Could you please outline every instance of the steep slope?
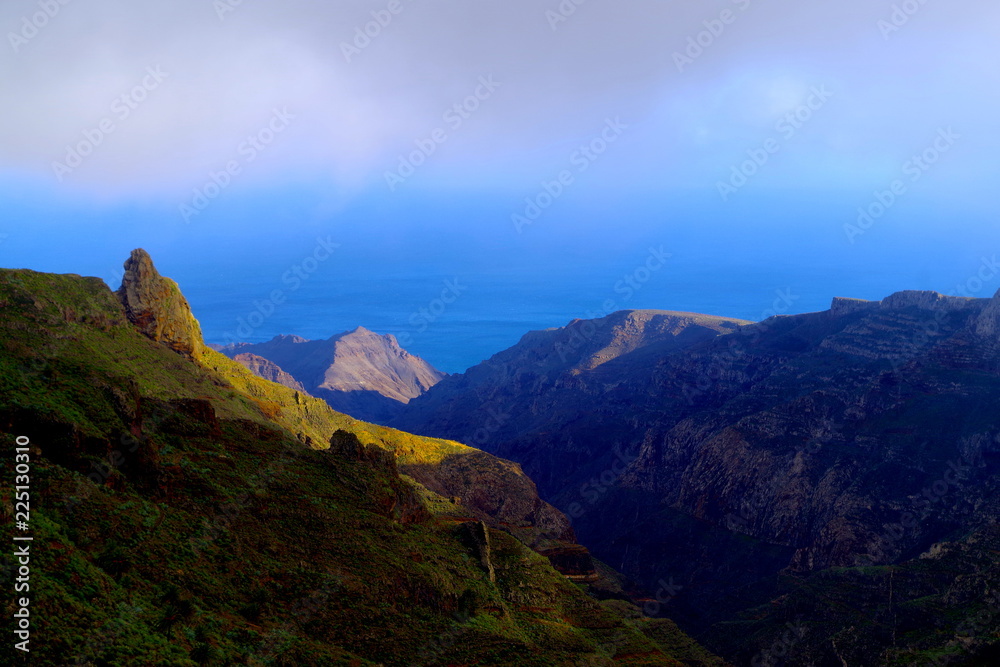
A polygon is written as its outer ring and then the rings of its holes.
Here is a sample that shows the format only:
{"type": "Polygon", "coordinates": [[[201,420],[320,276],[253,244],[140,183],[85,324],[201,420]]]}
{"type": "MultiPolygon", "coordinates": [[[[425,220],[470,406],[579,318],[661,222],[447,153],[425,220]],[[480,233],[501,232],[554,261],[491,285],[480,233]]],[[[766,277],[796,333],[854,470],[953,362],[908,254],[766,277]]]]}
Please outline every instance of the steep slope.
{"type": "Polygon", "coordinates": [[[390,425],[412,432],[458,439],[495,454],[520,462],[547,498],[584,481],[628,457],[621,449],[632,436],[632,425],[623,422],[620,429],[614,418],[628,415],[607,415],[603,396],[631,378],[648,373],[659,359],[732,331],[747,322],[732,319],[686,313],[646,310],[616,312],[597,320],[575,320],[565,327],[528,333],[515,346],[466,371],[443,380],[423,396],[414,399],[390,425]],[[601,432],[602,441],[585,438],[567,442],[558,432],[571,423],[573,432],[601,432]],[[546,438],[557,438],[565,447],[547,446],[546,438]]]}
{"type": "Polygon", "coordinates": [[[532,547],[541,550],[575,543],[573,532],[565,515],[541,499],[534,484],[516,464],[485,453],[457,442],[422,437],[360,421],[333,410],[322,400],[265,380],[253,374],[240,364],[208,349],[199,359],[200,363],[227,381],[267,416],[293,433],[300,442],[312,448],[325,449],[333,435],[342,431],[357,437],[362,444],[391,451],[401,472],[435,494],[458,501],[448,503],[447,514],[480,519],[492,527],[507,530],[532,547]]]}
{"type": "MultiPolygon", "coordinates": [[[[678,664],[663,647],[672,643],[689,664],[707,664],[705,656],[662,621],[633,617],[614,602],[596,603],[515,539],[478,521],[434,518],[434,505],[451,502],[398,474],[395,452],[360,442],[370,427],[335,431],[323,452],[304,446],[305,439],[325,431],[336,418],[325,404],[254,376],[238,364],[206,349],[200,358],[227,367],[237,383],[186,356],[170,335],[155,340],[129,321],[132,316],[99,279],[0,270],[0,439],[12,450],[16,437],[31,440],[32,664],[275,664],[286,665],[437,664],[678,664]],[[298,432],[283,427],[320,406],[328,412],[302,425],[298,432]],[[292,395],[289,406],[268,399],[292,395]]],[[[430,457],[417,438],[393,443],[430,457]]],[[[7,550],[2,563],[8,573],[15,563],[7,550]]],[[[391,441],[395,434],[384,428],[376,432],[391,441]]],[[[13,504],[6,487],[4,508],[13,504]]]]}
{"type": "MultiPolygon", "coordinates": [[[[553,564],[575,576],[593,575],[594,571],[588,551],[576,544],[568,519],[551,505],[541,500],[534,484],[517,465],[458,443],[423,438],[359,421],[333,410],[323,401],[291,388],[260,379],[246,367],[201,345],[195,360],[231,384],[269,419],[289,430],[305,446],[325,449],[335,433],[341,431],[355,435],[363,445],[373,445],[392,452],[403,473],[435,494],[454,499],[446,510],[461,517],[474,517],[495,528],[507,530],[540,553],[551,554],[553,564]],[[569,564],[562,555],[568,551],[577,555],[569,564]]],[[[144,251],[138,250],[126,263],[126,269],[133,265],[137,256],[143,259],[140,280],[150,284],[138,284],[127,271],[125,280],[133,283],[132,289],[144,293],[153,293],[158,285],[173,282],[161,277],[144,251]]],[[[197,323],[185,303],[172,314],[180,321],[197,323]]],[[[145,320],[126,310],[126,317],[145,334],[145,320]]],[[[176,341],[162,337],[154,339],[176,349],[176,341]]],[[[152,301],[152,308],[162,307],[152,301]]],[[[177,303],[172,295],[170,304],[177,303]]]]}
{"type": "MultiPolygon", "coordinates": [[[[668,611],[683,627],[741,665],[781,654],[793,664],[908,664],[946,655],[950,664],[975,664],[996,649],[1000,615],[991,595],[999,581],[996,484],[1000,465],[1000,352],[995,325],[1000,299],[959,299],[928,292],[901,292],[878,303],[836,298],[830,311],[772,319],[675,350],[644,356],[645,364],[629,363],[629,354],[557,382],[535,378],[534,365],[479,368],[488,377],[454,376],[415,402],[398,422],[418,432],[456,438],[470,426],[455,419],[469,395],[528,395],[501,409],[510,418],[481,446],[521,463],[546,495],[571,516],[581,541],[603,560],[652,589],[670,590],[668,611]],[[787,623],[806,630],[789,638],[787,623]]],[[[505,356],[520,365],[531,359],[516,348],[505,356]]]]}
{"type": "Polygon", "coordinates": [[[308,393],[300,383],[274,363],[262,357],[248,353],[241,353],[231,357],[245,367],[253,374],[270,381],[303,393],[308,393]]]}
{"type": "Polygon", "coordinates": [[[266,343],[230,345],[219,350],[231,357],[248,353],[267,359],[291,376],[311,394],[324,399],[336,410],[366,421],[384,423],[397,414],[404,404],[423,393],[447,375],[438,371],[425,361],[403,350],[393,336],[376,334],[362,327],[337,335],[325,340],[308,340],[295,336],[278,336],[266,343]]]}

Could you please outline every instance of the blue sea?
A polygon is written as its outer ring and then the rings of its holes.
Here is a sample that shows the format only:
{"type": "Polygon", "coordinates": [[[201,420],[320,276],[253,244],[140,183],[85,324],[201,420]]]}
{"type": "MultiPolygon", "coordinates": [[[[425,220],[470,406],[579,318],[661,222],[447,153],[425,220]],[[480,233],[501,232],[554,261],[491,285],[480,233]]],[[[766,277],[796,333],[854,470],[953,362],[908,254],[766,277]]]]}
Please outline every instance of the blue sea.
{"type": "MultiPolygon", "coordinates": [[[[447,373],[460,372],[517,342],[527,331],[564,326],[575,318],[599,317],[618,309],[646,308],[705,313],[758,321],[776,313],[800,313],[827,309],[834,295],[878,299],[901,289],[930,289],[956,294],[979,265],[973,260],[967,269],[914,270],[913,264],[884,262],[863,270],[797,265],[780,266],[714,262],[709,258],[674,254],[658,268],[649,247],[605,265],[582,265],[569,262],[484,269],[470,265],[453,267],[450,271],[404,270],[372,264],[364,267],[327,260],[304,280],[294,270],[295,263],[255,264],[252,271],[230,266],[225,275],[194,270],[181,283],[209,342],[262,342],[280,334],[293,334],[316,340],[358,327],[395,335],[407,350],[447,373]]],[[[982,286],[976,296],[991,296],[1000,285],[996,278],[982,286]]]]}

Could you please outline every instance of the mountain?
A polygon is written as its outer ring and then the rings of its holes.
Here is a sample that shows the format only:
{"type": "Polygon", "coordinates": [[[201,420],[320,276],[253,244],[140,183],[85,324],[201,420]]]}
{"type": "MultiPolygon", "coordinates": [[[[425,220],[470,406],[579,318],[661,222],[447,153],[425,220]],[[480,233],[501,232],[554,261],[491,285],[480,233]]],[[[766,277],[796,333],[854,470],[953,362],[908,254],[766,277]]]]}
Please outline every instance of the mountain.
{"type": "Polygon", "coordinates": [[[390,425],[409,431],[457,438],[491,452],[509,452],[503,455],[520,462],[549,498],[558,494],[569,478],[586,477],[590,469],[600,470],[614,463],[616,447],[632,436],[632,426],[624,423],[622,432],[610,435],[615,423],[605,415],[604,396],[620,387],[629,378],[643,374],[664,357],[740,328],[746,321],[697,314],[647,310],[619,311],[595,320],[574,320],[565,327],[527,333],[518,344],[461,374],[449,376],[428,393],[412,401],[390,425]],[[545,447],[545,437],[561,438],[557,431],[567,426],[584,434],[594,429],[612,438],[611,442],[592,443],[590,437],[579,441],[579,447],[545,447]]]}
{"type": "MultiPolygon", "coordinates": [[[[300,665],[521,664],[722,665],[668,621],[645,617],[622,596],[598,600],[527,545],[574,547],[565,517],[539,499],[518,466],[454,442],[412,436],[336,413],[314,396],[256,377],[243,366],[199,343],[195,321],[175,285],[159,276],[145,252],[135,251],[126,266],[125,286],[116,295],[97,278],[0,269],[0,438],[10,451],[27,447],[30,461],[30,589],[30,661],[12,658],[12,664],[300,665]]],[[[0,558],[9,581],[18,564],[10,548],[0,558]]],[[[15,500],[6,485],[3,505],[11,521],[15,500]]],[[[600,565],[610,588],[616,575],[600,565]]]]}
{"type": "Polygon", "coordinates": [[[681,325],[683,315],[658,314],[678,324],[658,335],[639,335],[626,313],[525,336],[518,345],[461,375],[451,376],[411,403],[393,424],[428,436],[464,438],[486,450],[521,463],[545,496],[572,518],[579,540],[601,559],[667,600],[658,607],[710,648],[739,664],[894,665],[924,664],[993,665],[1000,657],[1000,526],[1000,337],[1000,294],[991,299],[946,297],[932,292],[899,292],[879,302],[837,298],[827,312],[774,317],[758,324],[720,323],[710,332],[681,325]],[[604,352],[615,337],[636,341],[618,354],[604,352]],[[485,428],[484,408],[495,417],[485,428]],[[578,356],[566,351],[573,339],[578,356]]]}
{"type": "Polygon", "coordinates": [[[233,354],[232,359],[238,362],[255,375],[267,380],[271,381],[302,393],[308,393],[302,385],[293,377],[268,359],[249,353],[233,354]]]}
{"type": "Polygon", "coordinates": [[[400,348],[394,336],[377,334],[359,326],[355,330],[336,335],[326,340],[309,340],[296,336],[283,335],[261,344],[236,344],[220,348],[221,352],[233,358],[248,354],[270,361],[275,366],[268,369],[253,361],[252,367],[269,374],[263,376],[291,387],[281,370],[309,393],[325,400],[334,409],[367,421],[385,423],[397,414],[407,402],[423,393],[446,376],[426,362],[400,348]]]}

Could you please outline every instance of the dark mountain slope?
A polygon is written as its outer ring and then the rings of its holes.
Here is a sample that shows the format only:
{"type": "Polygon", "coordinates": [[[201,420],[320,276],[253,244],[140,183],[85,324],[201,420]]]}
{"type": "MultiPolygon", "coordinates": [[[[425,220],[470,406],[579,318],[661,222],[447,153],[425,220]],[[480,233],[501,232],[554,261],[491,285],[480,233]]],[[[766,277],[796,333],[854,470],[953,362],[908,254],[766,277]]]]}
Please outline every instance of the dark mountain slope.
{"type": "Polygon", "coordinates": [[[650,372],[656,360],[738,328],[744,321],[700,315],[662,311],[620,311],[594,321],[575,320],[563,328],[528,333],[515,346],[458,375],[450,376],[424,395],[413,400],[392,424],[401,429],[434,436],[460,439],[495,454],[519,461],[548,497],[627,456],[619,450],[633,433],[627,423],[621,428],[605,416],[604,396],[630,377],[650,372]],[[595,429],[602,433],[602,440],[562,438],[558,431],[571,424],[573,432],[588,433],[595,429]],[[549,438],[560,439],[560,447],[546,445],[549,438]]]}
{"type": "Polygon", "coordinates": [[[1000,299],[952,299],[927,292],[902,292],[877,303],[837,298],[830,311],[772,319],[674,351],[648,352],[642,364],[629,362],[635,352],[558,382],[514,384],[532,373],[532,365],[501,369],[485,366],[450,379],[415,402],[399,422],[418,432],[455,437],[475,422],[457,423],[455,407],[489,386],[488,396],[521,393],[506,422],[484,446],[521,463],[549,499],[573,517],[578,536],[596,555],[653,590],[673,582],[669,613],[724,654],[748,663],[784,636],[786,622],[803,622],[811,629],[795,640],[795,664],[908,664],[935,655],[952,654],[952,664],[974,664],[997,640],[999,613],[982,616],[1000,579],[996,522],[1000,514],[995,487],[1000,466],[1000,345],[996,334],[1000,299]],[[985,619],[970,631],[962,623],[972,617],[985,619]]]}

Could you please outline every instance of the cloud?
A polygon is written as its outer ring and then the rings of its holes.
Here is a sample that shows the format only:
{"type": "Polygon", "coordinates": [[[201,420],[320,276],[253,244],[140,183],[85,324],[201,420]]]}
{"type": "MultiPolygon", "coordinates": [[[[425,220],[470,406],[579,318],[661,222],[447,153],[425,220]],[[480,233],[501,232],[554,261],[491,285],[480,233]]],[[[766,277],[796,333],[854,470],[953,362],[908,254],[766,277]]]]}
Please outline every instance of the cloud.
{"type": "Polygon", "coordinates": [[[295,119],[246,173],[250,182],[321,176],[342,187],[378,182],[399,155],[443,123],[442,114],[474,92],[480,76],[491,75],[503,85],[441,148],[434,168],[439,176],[490,181],[503,174],[536,182],[609,117],[620,116],[631,124],[636,138],[618,157],[632,180],[692,177],[685,165],[704,164],[703,178],[729,154],[712,141],[750,143],[811,85],[836,85],[840,98],[814,147],[818,154],[852,151],[843,161],[861,160],[874,142],[891,155],[923,140],[924,125],[965,120],[986,132],[997,110],[997,21],[989,22],[979,1],[929,2],[886,40],[876,22],[892,15],[894,3],[853,0],[840,3],[746,0],[682,3],[659,0],[568,0],[340,2],[242,0],[176,0],[170,3],[137,3],[124,0],[9,0],[0,9],[6,51],[0,58],[0,93],[7,102],[0,111],[0,168],[56,179],[51,166],[108,119],[115,127],[72,173],[65,174],[62,186],[117,196],[186,192],[239,154],[241,144],[265,128],[274,109],[287,109],[295,119]],[[168,74],[124,119],[114,112],[115,101],[141,86],[150,66],[168,74]],[[693,41],[705,44],[693,62],[679,72],[675,56],[693,41]],[[24,32],[44,6],[52,14],[29,40],[24,32]],[[732,12],[733,21],[720,23],[723,11],[732,12]]]}

